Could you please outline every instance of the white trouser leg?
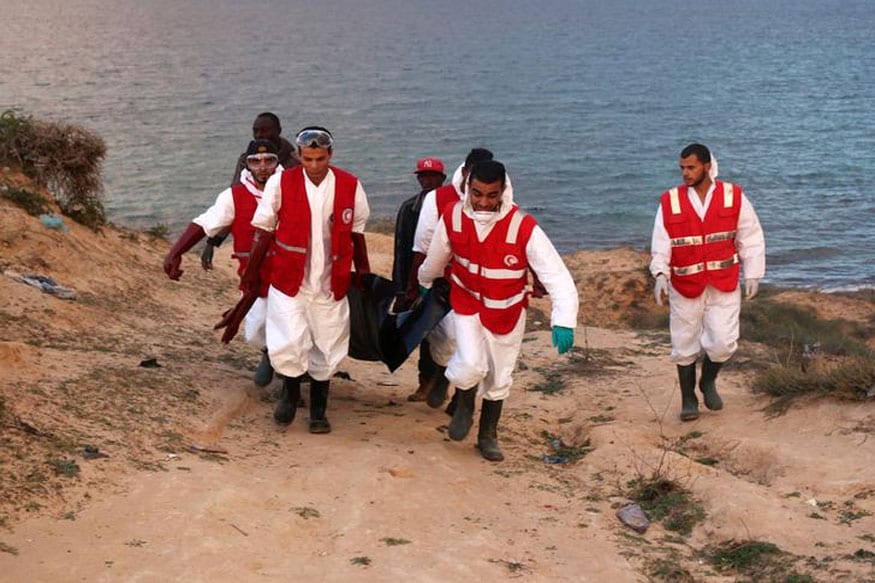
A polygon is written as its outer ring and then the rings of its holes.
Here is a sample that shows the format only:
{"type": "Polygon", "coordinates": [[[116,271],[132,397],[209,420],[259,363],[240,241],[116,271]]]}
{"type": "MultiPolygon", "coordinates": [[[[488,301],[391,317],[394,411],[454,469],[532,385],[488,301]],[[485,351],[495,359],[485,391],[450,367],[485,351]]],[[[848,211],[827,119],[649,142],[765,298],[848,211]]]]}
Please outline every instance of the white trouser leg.
{"type": "Polygon", "coordinates": [[[450,311],[432,330],[427,337],[429,344],[431,356],[435,363],[446,368],[456,350],[456,333],[454,321],[455,317],[454,312],[450,311]]]}
{"type": "Polygon", "coordinates": [[[265,329],[266,333],[266,340],[270,361],[276,371],[286,377],[297,377],[303,375],[308,369],[310,350],[312,346],[312,340],[306,317],[309,301],[300,294],[294,297],[288,296],[271,286],[268,292],[265,329]]]}
{"type": "Polygon", "coordinates": [[[446,376],[455,386],[465,389],[479,386],[478,395],[489,400],[502,400],[508,397],[512,381],[512,374],[520,349],[525,326],[525,313],[522,313],[514,329],[507,335],[496,335],[481,325],[478,316],[465,316],[456,314],[454,318],[457,348],[447,367],[446,376]]]}
{"type": "Polygon", "coordinates": [[[739,333],[740,289],[730,292],[722,292],[709,285],[698,298],[687,298],[670,286],[670,326],[672,345],[671,362],[684,366],[694,363],[704,348],[713,362],[724,362],[736,351],[739,333]]]}
{"type": "Polygon", "coordinates": [[[701,340],[702,347],[712,362],[719,363],[725,362],[736,352],[739,335],[739,319],[741,300],[741,287],[732,292],[722,292],[710,286],[705,291],[706,301],[704,316],[704,328],[701,340]]]}
{"type": "Polygon", "coordinates": [[[266,342],[265,322],[266,318],[267,302],[266,298],[258,298],[247,313],[244,319],[244,329],[245,341],[259,349],[265,348],[266,342]]]}
{"type": "Polygon", "coordinates": [[[343,359],[348,354],[350,335],[350,314],[348,301],[346,297],[339,301],[329,298],[320,298],[311,299],[307,316],[308,323],[313,339],[313,345],[309,354],[309,373],[312,378],[320,381],[329,380],[336,371],[343,359]]]}

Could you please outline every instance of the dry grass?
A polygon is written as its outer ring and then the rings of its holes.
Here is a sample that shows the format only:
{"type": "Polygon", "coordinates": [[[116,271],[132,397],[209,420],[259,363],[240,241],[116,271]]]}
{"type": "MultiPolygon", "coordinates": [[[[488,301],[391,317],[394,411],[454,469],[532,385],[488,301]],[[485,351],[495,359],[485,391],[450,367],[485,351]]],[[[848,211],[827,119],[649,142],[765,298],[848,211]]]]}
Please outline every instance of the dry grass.
{"type": "Polygon", "coordinates": [[[106,223],[104,207],[101,198],[103,190],[101,175],[102,163],[106,153],[106,146],[102,138],[79,125],[35,119],[30,116],[19,115],[10,110],[0,115],[0,163],[15,165],[39,184],[48,188],[55,198],[63,213],[80,223],[94,229],[106,223]]]}

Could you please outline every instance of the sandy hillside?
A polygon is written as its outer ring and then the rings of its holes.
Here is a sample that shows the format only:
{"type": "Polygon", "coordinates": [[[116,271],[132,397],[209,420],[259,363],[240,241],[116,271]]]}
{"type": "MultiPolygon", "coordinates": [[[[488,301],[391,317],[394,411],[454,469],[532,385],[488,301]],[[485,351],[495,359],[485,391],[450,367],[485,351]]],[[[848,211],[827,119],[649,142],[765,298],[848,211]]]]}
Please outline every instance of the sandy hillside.
{"type": "MultiPolygon", "coordinates": [[[[233,269],[227,244],[217,256],[215,272],[202,272],[196,254],[186,255],[182,282],[168,282],[160,267],[168,242],[114,227],[96,234],[68,221],[69,232],[52,231],[0,197],[0,398],[0,579],[7,581],[270,581],[274,580],[381,581],[529,580],[534,581],[731,581],[751,577],[713,567],[703,552],[734,540],[773,543],[783,553],[772,558],[777,580],[874,580],[875,534],[875,412],[872,402],[805,401],[776,418],[761,412],[770,401],[749,391],[752,372],[743,359],[727,368],[720,385],[727,409],[681,425],[677,417],[680,402],[665,331],[637,331],[630,324],[659,321],[665,313],[653,310],[643,254],[631,249],[577,253],[567,259],[580,288],[583,310],[572,355],[557,357],[544,324],[550,303],[536,300],[513,391],[499,430],[507,461],[495,465],[479,458],[472,437],[460,444],[446,439],[446,414],[405,400],[417,377],[412,361],[392,375],[382,365],[349,360],[341,367],[350,378],[333,380],[329,405],[331,435],[309,435],[304,408],[289,429],[277,427],[271,417],[278,386],[255,389],[250,376],[258,355],[239,340],[225,347],[211,329],[221,312],[234,303],[233,269]],[[655,521],[643,536],[621,525],[614,513],[628,501],[629,481],[657,476],[684,486],[704,516],[686,535],[655,521]],[[44,274],[78,293],[75,300],[61,299],[15,280],[15,274],[44,274]],[[139,366],[153,358],[159,367],[139,366]]],[[[391,241],[383,235],[367,234],[375,271],[389,273],[391,241]]],[[[849,305],[833,316],[872,322],[872,304],[848,299],[849,305]]],[[[806,293],[787,300],[822,304],[806,293]]]]}

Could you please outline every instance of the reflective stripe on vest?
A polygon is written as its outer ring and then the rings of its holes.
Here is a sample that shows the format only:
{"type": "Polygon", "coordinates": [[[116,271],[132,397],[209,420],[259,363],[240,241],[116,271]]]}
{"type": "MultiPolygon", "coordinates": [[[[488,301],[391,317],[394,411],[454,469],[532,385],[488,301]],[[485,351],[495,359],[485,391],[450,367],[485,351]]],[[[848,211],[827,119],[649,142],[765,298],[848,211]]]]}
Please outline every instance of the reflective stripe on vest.
{"type": "Polygon", "coordinates": [[[705,237],[705,243],[709,243],[722,241],[727,240],[734,240],[736,237],[737,231],[733,230],[729,231],[714,233],[710,234],[705,237]]]}
{"type": "Polygon", "coordinates": [[[490,279],[515,279],[524,277],[526,273],[527,269],[500,269],[483,267],[478,264],[472,262],[467,259],[456,254],[453,255],[454,260],[466,270],[472,274],[479,274],[490,279]]]}
{"type": "Polygon", "coordinates": [[[517,294],[505,299],[496,299],[483,296],[479,293],[466,287],[455,274],[451,274],[451,278],[454,283],[473,297],[482,303],[484,307],[492,309],[506,309],[523,301],[528,293],[525,289],[517,294]]]}
{"type": "Polygon", "coordinates": [[[738,254],[734,254],[732,258],[720,261],[711,261],[703,263],[698,263],[691,265],[676,267],[671,267],[672,271],[675,275],[682,276],[692,275],[702,272],[707,268],[710,271],[714,271],[731,267],[739,262],[738,254]]]}
{"type": "Polygon", "coordinates": [[[306,248],[287,245],[283,243],[277,239],[275,239],[275,242],[278,247],[287,251],[292,252],[304,254],[308,253],[306,248]]]}
{"type": "Polygon", "coordinates": [[[670,241],[672,247],[676,247],[696,245],[701,245],[703,241],[701,236],[689,236],[685,237],[681,237],[672,239],[670,241]]]}
{"type": "MultiPolygon", "coordinates": [[[[734,185],[727,182],[723,182],[723,204],[724,208],[730,208],[733,206],[734,198],[734,185]]],[[[672,214],[679,215],[681,211],[678,188],[675,187],[669,190],[670,203],[672,214]]]]}

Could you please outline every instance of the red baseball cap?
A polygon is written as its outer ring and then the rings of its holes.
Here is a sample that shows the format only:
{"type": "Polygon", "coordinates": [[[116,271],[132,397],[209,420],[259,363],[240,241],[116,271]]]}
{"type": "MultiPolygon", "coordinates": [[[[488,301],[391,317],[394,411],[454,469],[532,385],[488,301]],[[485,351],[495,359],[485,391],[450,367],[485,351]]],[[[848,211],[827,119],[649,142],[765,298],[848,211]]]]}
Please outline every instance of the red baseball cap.
{"type": "Polygon", "coordinates": [[[431,157],[421,159],[417,162],[414,174],[422,172],[437,172],[443,174],[445,174],[444,166],[442,162],[439,158],[431,157]]]}

